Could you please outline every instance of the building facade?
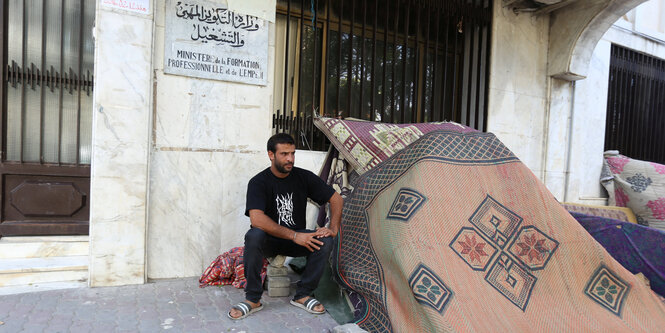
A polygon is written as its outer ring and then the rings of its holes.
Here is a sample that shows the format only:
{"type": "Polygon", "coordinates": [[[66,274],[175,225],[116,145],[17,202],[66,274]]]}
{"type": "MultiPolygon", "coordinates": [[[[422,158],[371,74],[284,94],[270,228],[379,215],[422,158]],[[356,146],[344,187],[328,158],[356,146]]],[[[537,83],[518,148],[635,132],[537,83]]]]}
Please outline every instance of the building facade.
{"type": "MultiPolygon", "coordinates": [[[[139,284],[151,279],[197,276],[220,253],[241,244],[250,221],[244,214],[246,184],[253,175],[269,165],[265,145],[272,132],[297,128],[297,165],[317,172],[326,152],[315,148],[316,134],[307,131],[312,113],[396,122],[452,120],[496,134],[560,200],[602,204],[605,196],[598,183],[604,140],[608,86],[610,48],[613,42],[664,59],[663,28],[663,0],[652,0],[640,7],[644,0],[531,1],[483,0],[451,2],[397,0],[383,7],[377,1],[300,1],[218,0],[182,2],[145,0],[141,1],[94,0],[94,22],[79,14],[83,33],[89,23],[94,49],[92,58],[77,64],[78,94],[87,96],[86,87],[90,86],[90,100],[79,98],[74,158],[75,171],[38,171],[53,177],[84,177],[89,171],[89,185],[75,183],[89,212],[89,286],[139,284]],[[189,48],[194,40],[240,46],[240,40],[197,26],[197,22],[223,20],[203,9],[218,8],[257,19],[256,29],[241,21],[235,28],[263,32],[264,42],[253,43],[252,55],[266,59],[237,65],[247,70],[221,80],[193,76],[176,68],[202,58],[189,48]],[[191,19],[197,33],[178,40],[177,18],[191,19]],[[86,66],[95,69],[89,80],[83,80],[86,66]]],[[[60,147],[57,161],[3,155],[3,160],[13,168],[32,168],[27,164],[69,166],[60,147]]],[[[61,220],[80,227],[82,219],[70,218],[82,209],[74,205],[57,217],[39,217],[53,224],[61,220]]],[[[6,117],[5,153],[11,145],[11,116],[6,117]]],[[[37,174],[29,174],[38,192],[55,181],[37,180],[37,174]]],[[[31,234],[32,224],[11,235],[31,234]]],[[[23,153],[30,132],[22,131],[23,153]]],[[[38,146],[47,146],[40,130],[38,146]]],[[[238,64],[230,58],[216,65],[238,64]]],[[[29,54],[30,47],[24,47],[21,54],[29,54]]]]}

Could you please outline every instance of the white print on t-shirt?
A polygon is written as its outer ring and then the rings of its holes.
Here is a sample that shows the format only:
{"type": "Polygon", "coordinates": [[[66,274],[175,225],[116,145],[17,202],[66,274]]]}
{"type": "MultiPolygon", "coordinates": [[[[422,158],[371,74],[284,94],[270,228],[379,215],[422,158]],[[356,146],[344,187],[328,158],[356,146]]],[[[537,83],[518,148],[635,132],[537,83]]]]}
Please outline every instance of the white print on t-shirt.
{"type": "Polygon", "coordinates": [[[277,211],[279,215],[279,219],[278,224],[283,225],[290,227],[295,227],[295,224],[293,220],[293,208],[292,193],[285,195],[277,195],[276,199],[277,207],[277,211]]]}

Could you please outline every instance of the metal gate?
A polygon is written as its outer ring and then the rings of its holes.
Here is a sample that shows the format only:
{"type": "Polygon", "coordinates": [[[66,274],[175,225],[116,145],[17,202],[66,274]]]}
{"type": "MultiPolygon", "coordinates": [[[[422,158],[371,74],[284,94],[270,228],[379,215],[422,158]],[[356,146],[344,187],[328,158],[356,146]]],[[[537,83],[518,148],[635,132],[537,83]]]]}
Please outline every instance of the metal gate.
{"type": "Polygon", "coordinates": [[[351,117],[389,123],[429,122],[446,120],[453,121],[481,130],[486,129],[487,101],[492,12],[493,0],[277,0],[275,79],[273,129],[277,132],[289,132],[297,138],[299,149],[325,150],[324,136],[311,125],[314,114],[336,117],[351,117]]]}
{"type": "Polygon", "coordinates": [[[611,49],[610,72],[606,123],[605,150],[619,150],[621,154],[637,159],[661,163],[665,163],[665,150],[662,145],[665,140],[665,87],[665,60],[644,54],[613,44],[611,49]]]}
{"type": "Polygon", "coordinates": [[[15,235],[45,235],[88,234],[91,140],[91,131],[94,45],[92,32],[96,0],[3,0],[2,5],[2,53],[4,67],[2,85],[2,159],[0,163],[0,181],[2,208],[0,218],[0,236],[15,235]]]}

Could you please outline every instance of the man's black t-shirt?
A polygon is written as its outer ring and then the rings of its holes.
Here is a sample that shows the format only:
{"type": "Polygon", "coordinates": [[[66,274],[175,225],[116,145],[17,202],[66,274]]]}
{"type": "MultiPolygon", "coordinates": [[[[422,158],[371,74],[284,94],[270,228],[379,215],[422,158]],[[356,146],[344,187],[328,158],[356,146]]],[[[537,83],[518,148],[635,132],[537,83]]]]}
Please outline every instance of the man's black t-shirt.
{"type": "Polygon", "coordinates": [[[278,224],[294,230],[306,229],[306,206],[308,197],[320,205],[328,202],[335,190],[310,171],[294,167],[286,178],[278,178],[268,168],[259,173],[249,181],[247,193],[245,215],[249,217],[249,210],[254,209],[262,210],[265,214],[278,224]]]}

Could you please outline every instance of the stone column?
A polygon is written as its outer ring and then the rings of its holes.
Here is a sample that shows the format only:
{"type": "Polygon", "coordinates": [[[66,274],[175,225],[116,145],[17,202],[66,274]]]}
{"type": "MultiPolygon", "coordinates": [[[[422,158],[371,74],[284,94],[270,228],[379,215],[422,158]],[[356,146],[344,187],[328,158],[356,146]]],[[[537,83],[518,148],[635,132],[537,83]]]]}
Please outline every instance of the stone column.
{"type": "Polygon", "coordinates": [[[131,12],[110,7],[98,1],[95,28],[95,76],[91,176],[90,246],[89,285],[93,287],[144,283],[146,268],[146,212],[151,108],[152,104],[152,76],[153,24],[152,4],[147,14],[131,12]]]}

